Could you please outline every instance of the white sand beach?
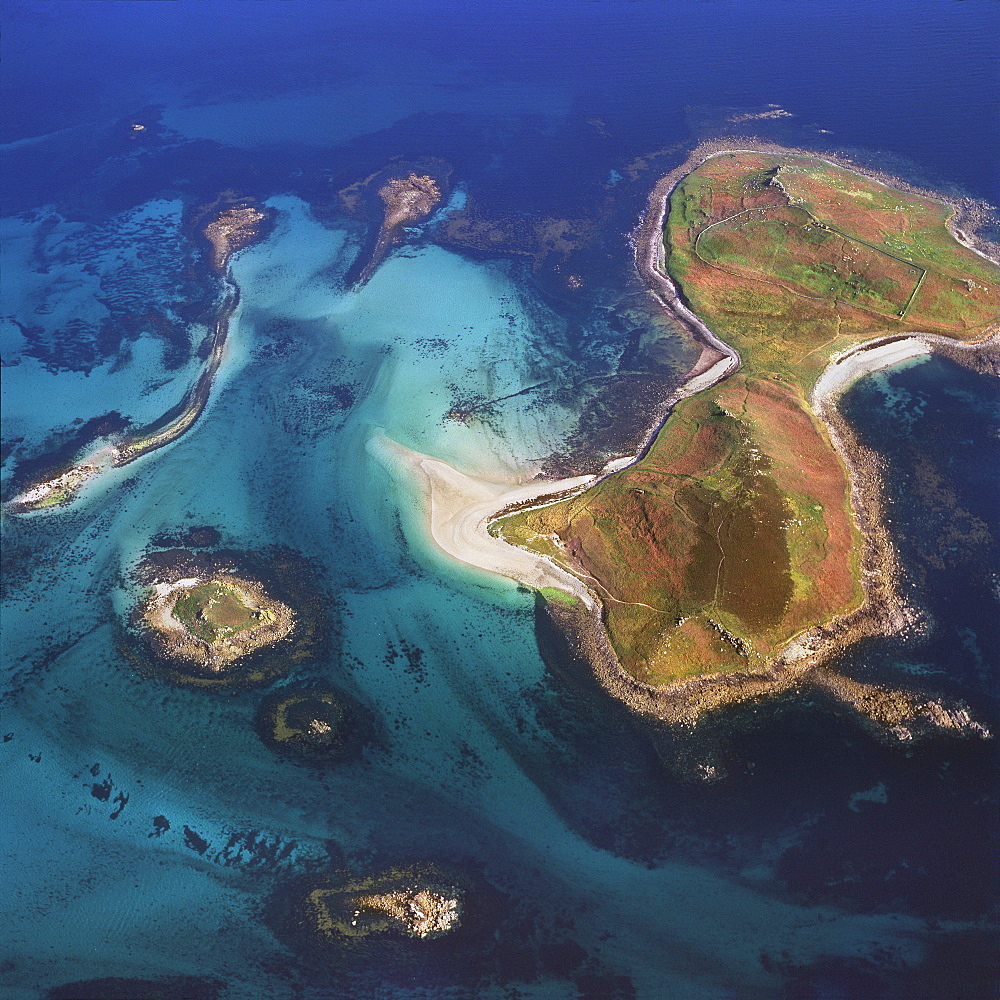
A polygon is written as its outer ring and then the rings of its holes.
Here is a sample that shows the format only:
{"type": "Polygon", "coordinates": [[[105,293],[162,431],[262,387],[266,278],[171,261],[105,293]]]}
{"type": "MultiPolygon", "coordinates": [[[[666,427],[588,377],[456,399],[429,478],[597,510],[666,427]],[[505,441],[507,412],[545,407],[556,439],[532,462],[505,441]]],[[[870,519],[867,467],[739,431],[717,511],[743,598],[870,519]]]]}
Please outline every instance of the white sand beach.
{"type": "Polygon", "coordinates": [[[816,412],[821,412],[824,405],[835,400],[852,384],[865,375],[920,357],[932,354],[932,346],[924,339],[914,335],[903,339],[893,338],[883,343],[872,341],[849,350],[832,358],[814,386],[811,403],[816,412]]]}
{"type": "Polygon", "coordinates": [[[553,588],[574,596],[588,605],[595,605],[595,599],[581,581],[545,557],[517,547],[491,535],[488,530],[489,523],[496,514],[511,505],[554,494],[561,498],[581,491],[596,481],[598,477],[589,475],[562,480],[521,484],[497,483],[463,474],[444,461],[410,450],[378,432],[369,441],[368,450],[395,475],[406,469],[418,483],[430,536],[439,549],[460,562],[516,581],[536,589],[553,588]]]}

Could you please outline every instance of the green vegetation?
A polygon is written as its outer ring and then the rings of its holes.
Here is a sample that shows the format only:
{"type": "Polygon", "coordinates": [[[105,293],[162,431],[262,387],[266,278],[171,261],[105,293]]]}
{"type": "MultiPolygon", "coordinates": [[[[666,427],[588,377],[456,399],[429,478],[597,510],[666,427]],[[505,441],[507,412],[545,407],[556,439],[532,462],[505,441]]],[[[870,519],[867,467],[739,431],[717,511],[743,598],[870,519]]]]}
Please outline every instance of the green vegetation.
{"type": "Polygon", "coordinates": [[[586,578],[602,600],[609,638],[621,661],[639,678],[659,683],[712,671],[760,666],[822,606],[820,586],[843,607],[861,601],[849,523],[828,524],[842,512],[847,486],[841,467],[813,472],[828,446],[808,422],[792,423],[798,462],[788,454],[793,443],[771,435],[774,415],[800,408],[788,387],[752,385],[738,376],[715,389],[683,401],[671,415],[669,435],[662,434],[645,460],[560,504],[515,512],[497,521],[504,538],[554,558],[561,566],[586,578]],[[831,549],[827,542],[838,531],[846,531],[845,544],[831,549]]]}
{"type": "Polygon", "coordinates": [[[832,355],[874,338],[916,329],[970,341],[982,336],[1000,315],[1000,268],[958,243],[947,229],[949,205],[890,188],[824,161],[793,155],[742,153],[710,158],[685,177],[672,193],[664,236],[666,268],[695,313],[743,357],[739,373],[678,405],[642,461],[568,500],[502,516],[494,526],[509,541],[548,556],[589,583],[601,599],[609,639],[624,667],[640,680],[666,684],[690,676],[765,665],[798,633],[858,609],[864,599],[859,560],[860,538],[851,507],[850,482],[824,424],[809,407],[810,392],[832,355]]]}
{"type": "Polygon", "coordinates": [[[544,587],[538,591],[547,601],[552,601],[568,605],[574,605],[578,603],[578,598],[563,591],[556,588],[544,587]]]}
{"type": "Polygon", "coordinates": [[[174,606],[173,615],[192,635],[209,643],[229,639],[245,631],[268,623],[273,617],[267,610],[251,607],[238,592],[222,583],[212,581],[192,587],[182,593],[174,606]]]}
{"type": "Polygon", "coordinates": [[[60,505],[67,502],[76,493],[77,486],[68,486],[54,490],[33,505],[37,509],[43,509],[60,505]]]}
{"type": "Polygon", "coordinates": [[[800,207],[778,207],[767,210],[751,210],[705,228],[695,238],[694,251],[703,262],[732,274],[766,281],[794,294],[843,301],[887,315],[903,316],[925,272],[924,268],[823,224],[800,207]]]}

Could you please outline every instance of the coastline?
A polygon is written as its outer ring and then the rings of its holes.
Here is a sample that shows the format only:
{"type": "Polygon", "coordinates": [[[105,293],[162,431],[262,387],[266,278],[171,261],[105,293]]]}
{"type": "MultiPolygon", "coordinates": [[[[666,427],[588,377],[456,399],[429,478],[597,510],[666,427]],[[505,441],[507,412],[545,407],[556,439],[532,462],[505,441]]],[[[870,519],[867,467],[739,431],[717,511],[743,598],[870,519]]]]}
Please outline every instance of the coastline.
{"type": "Polygon", "coordinates": [[[252,207],[228,208],[204,228],[203,234],[210,251],[209,268],[221,282],[222,292],[212,326],[211,343],[203,366],[194,383],[185,393],[180,402],[151,424],[120,436],[108,439],[47,479],[30,483],[3,505],[3,512],[21,516],[64,509],[81,497],[83,488],[110,470],[125,467],[138,459],[178,440],[196,423],[209,403],[217,375],[224,359],[231,321],[240,303],[240,291],[230,273],[229,266],[236,253],[266,238],[269,233],[270,210],[262,211],[252,207]]]}
{"type": "Polygon", "coordinates": [[[442,460],[413,451],[394,441],[379,430],[369,440],[368,451],[391,471],[400,465],[419,482],[424,518],[430,537],[438,549],[459,562],[494,575],[502,576],[538,590],[549,588],[561,591],[599,612],[597,601],[583,582],[548,559],[512,545],[488,532],[488,525],[500,511],[548,496],[550,502],[581,492],[598,480],[591,475],[556,481],[542,481],[523,484],[501,484],[464,474],[442,460]]]}
{"type": "MultiPolygon", "coordinates": [[[[644,273],[640,253],[644,243],[648,244],[649,226],[657,220],[661,231],[670,194],[684,177],[706,161],[718,156],[743,153],[758,153],[807,157],[856,174],[876,183],[946,205],[952,210],[946,223],[949,231],[957,242],[995,264],[1000,258],[1000,245],[983,238],[978,234],[979,228],[989,220],[996,221],[996,206],[979,203],[968,197],[960,199],[913,184],[898,176],[885,171],[859,165],[848,158],[829,152],[819,154],[811,150],[782,146],[747,136],[702,142],[693,149],[685,161],[658,181],[650,194],[645,212],[630,236],[640,273],[644,273]],[[658,220],[653,218],[658,211],[658,220]]],[[[654,254],[658,270],[662,260],[662,245],[659,252],[654,254]]],[[[656,274],[650,274],[650,281],[656,285],[656,274]]]]}
{"type": "Polygon", "coordinates": [[[838,399],[858,379],[888,367],[940,353],[973,367],[1000,372],[1000,329],[971,344],[917,331],[877,337],[830,357],[809,395],[809,403],[849,474],[851,512],[863,539],[861,566],[863,602],[860,608],[793,636],[764,669],[712,673],[660,687],[639,681],[624,669],[610,645],[604,628],[601,601],[594,590],[543,555],[527,552],[488,534],[488,523],[508,511],[516,494],[519,506],[531,506],[531,498],[580,492],[643,458],[677,402],[716,385],[742,364],[738,352],[719,338],[687,307],[664,267],[663,227],[671,192],[690,171],[711,157],[742,152],[765,152],[812,157],[868,178],[951,206],[948,228],[956,240],[990,261],[997,248],[957,228],[959,221],[971,228],[978,207],[957,202],[881,174],[873,174],[840,159],[748,140],[738,147],[713,143],[700,145],[684,163],[656,182],[638,226],[630,236],[638,272],[664,309],[702,346],[702,353],[680,387],[659,406],[638,454],[617,460],[581,486],[579,479],[552,480],[506,491],[458,472],[439,460],[419,455],[388,442],[419,473],[432,538],[440,549],[465,564],[508,577],[537,590],[550,586],[579,598],[576,602],[546,601],[547,613],[564,629],[574,650],[590,663],[603,688],[639,714],[673,724],[694,725],[704,714],[723,706],[781,692],[810,679],[829,691],[839,691],[860,715],[888,730],[896,740],[912,739],[915,729],[926,727],[987,735],[961,711],[896,693],[892,710],[868,707],[849,685],[837,684],[824,665],[837,650],[865,636],[898,633],[916,624],[916,615],[899,596],[897,559],[883,519],[882,480],[877,456],[863,447],[839,411],[838,399]],[[502,546],[528,557],[510,557],[502,546]]]}

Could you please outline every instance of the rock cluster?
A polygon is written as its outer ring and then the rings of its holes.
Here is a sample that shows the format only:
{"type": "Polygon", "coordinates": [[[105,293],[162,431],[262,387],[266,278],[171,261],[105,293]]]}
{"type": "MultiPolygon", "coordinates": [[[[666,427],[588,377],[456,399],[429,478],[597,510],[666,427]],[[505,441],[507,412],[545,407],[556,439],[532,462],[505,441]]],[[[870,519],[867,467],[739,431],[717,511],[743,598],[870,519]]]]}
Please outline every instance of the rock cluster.
{"type": "Polygon", "coordinates": [[[435,870],[393,869],[368,878],[352,880],[339,887],[314,889],[307,897],[307,908],[313,925],[323,938],[332,943],[343,943],[376,935],[390,935],[424,940],[443,937],[461,925],[465,892],[441,877],[435,870]]]}

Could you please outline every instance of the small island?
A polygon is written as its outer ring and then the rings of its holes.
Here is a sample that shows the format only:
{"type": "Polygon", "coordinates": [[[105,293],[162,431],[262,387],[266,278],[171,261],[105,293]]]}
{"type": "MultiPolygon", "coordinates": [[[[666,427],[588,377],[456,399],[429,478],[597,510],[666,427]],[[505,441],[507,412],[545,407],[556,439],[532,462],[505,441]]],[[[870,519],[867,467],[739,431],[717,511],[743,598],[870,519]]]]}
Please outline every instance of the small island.
{"type": "Polygon", "coordinates": [[[211,264],[217,275],[225,278],[229,263],[235,253],[252,245],[262,237],[264,224],[268,221],[268,214],[253,203],[245,202],[227,207],[217,212],[203,228],[203,235],[211,248],[211,264]]]}
{"type": "Polygon", "coordinates": [[[218,674],[228,671],[240,658],[283,639],[291,633],[295,619],[294,612],[284,604],[269,597],[259,583],[227,573],[218,573],[210,576],[182,579],[172,583],[155,584],[142,612],[143,621],[163,656],[192,669],[218,674]]]}
{"type": "Polygon", "coordinates": [[[315,889],[308,894],[305,907],[309,922],[320,937],[330,943],[343,945],[372,936],[388,935],[421,940],[440,938],[455,930],[461,924],[465,893],[434,870],[401,869],[385,872],[368,878],[351,879],[339,886],[315,889]]]}
{"type": "Polygon", "coordinates": [[[411,172],[406,176],[389,179],[377,192],[384,207],[384,214],[376,243],[370,258],[358,275],[356,285],[360,287],[370,279],[389,251],[399,241],[401,228],[424,220],[441,200],[441,193],[438,183],[432,176],[411,172]]]}
{"type": "Polygon", "coordinates": [[[390,179],[379,191],[379,195],[385,206],[385,216],[382,228],[384,234],[402,225],[422,220],[430,213],[440,200],[441,194],[437,183],[432,176],[410,173],[407,177],[390,179]]]}
{"type": "Polygon", "coordinates": [[[277,753],[301,763],[316,765],[340,762],[357,755],[371,734],[371,725],[367,711],[345,692],[326,687],[282,687],[265,698],[257,715],[256,728],[263,742],[277,753]]]}
{"type": "MultiPolygon", "coordinates": [[[[134,569],[135,601],[129,616],[128,642],[121,649],[143,674],[164,676],[175,684],[207,688],[259,686],[320,654],[326,643],[324,600],[307,561],[295,553],[281,548],[256,552],[221,549],[196,551],[171,548],[149,552],[134,569]]],[[[219,534],[206,526],[197,530],[198,537],[219,534]]]]}

